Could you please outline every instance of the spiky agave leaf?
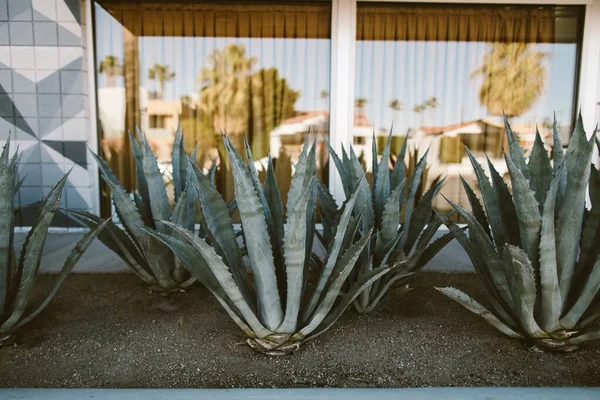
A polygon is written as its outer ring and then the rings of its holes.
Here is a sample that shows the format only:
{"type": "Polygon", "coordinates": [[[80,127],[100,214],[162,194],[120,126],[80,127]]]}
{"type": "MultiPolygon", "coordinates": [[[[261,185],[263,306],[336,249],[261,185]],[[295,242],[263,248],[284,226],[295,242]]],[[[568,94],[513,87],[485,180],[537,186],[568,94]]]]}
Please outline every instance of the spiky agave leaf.
{"type": "Polygon", "coordinates": [[[13,207],[17,184],[16,175],[18,161],[17,154],[8,162],[8,149],[11,141],[7,141],[0,157],[0,316],[4,315],[6,300],[7,302],[9,284],[12,273],[12,265],[14,256],[13,251],[13,207]]]}
{"type": "MultiPolygon", "coordinates": [[[[40,264],[41,256],[48,230],[58,208],[63,189],[69,174],[69,172],[53,186],[48,194],[42,201],[39,207],[38,218],[27,235],[18,260],[14,260],[14,252],[13,248],[7,249],[8,256],[0,266],[1,272],[0,282],[5,277],[11,281],[9,286],[5,280],[0,287],[0,334],[9,334],[20,328],[39,314],[52,299],[67,276],[91,242],[102,230],[107,222],[102,223],[96,228],[85,234],[72,251],[62,268],[56,283],[44,300],[32,312],[25,316],[40,264]]],[[[9,143],[0,157],[0,200],[3,210],[12,209],[12,203],[17,183],[15,177],[19,157],[17,153],[9,162],[6,158],[9,143]]],[[[2,227],[1,236],[9,238],[8,245],[12,247],[13,228],[11,212],[2,223],[9,222],[2,227]]]]}
{"type": "Polygon", "coordinates": [[[557,240],[557,250],[559,277],[561,292],[561,297],[564,306],[567,300],[576,261],[579,251],[579,242],[581,235],[585,205],[586,190],[590,173],[594,142],[594,137],[588,141],[582,123],[581,114],[577,120],[574,132],[570,141],[568,151],[569,157],[567,163],[567,182],[566,191],[558,211],[557,230],[561,233],[557,240]]]}
{"type": "Polygon", "coordinates": [[[231,143],[228,137],[224,136],[224,141],[232,168],[234,180],[235,195],[242,224],[244,231],[253,233],[244,235],[251,267],[255,276],[255,286],[257,293],[260,316],[267,328],[273,331],[283,322],[283,315],[276,277],[272,248],[267,223],[262,205],[253,183],[250,171],[231,143]]]}
{"type": "MultiPolygon", "coordinates": [[[[353,280],[357,279],[361,274],[378,268],[384,260],[389,260],[399,265],[401,260],[406,261],[403,266],[417,270],[426,264],[417,260],[425,253],[426,247],[422,248],[417,252],[415,246],[419,237],[432,217],[432,204],[444,181],[436,179],[429,190],[417,199],[417,195],[425,186],[424,184],[428,149],[420,159],[416,148],[410,159],[414,161],[409,168],[412,172],[406,177],[405,158],[408,146],[406,138],[391,172],[389,168],[390,154],[391,132],[389,133],[380,163],[375,162],[372,189],[366,180],[358,181],[366,174],[352,147],[343,152],[343,161],[336,156],[332,155],[341,177],[350,181],[345,187],[357,188],[358,196],[352,211],[354,217],[364,213],[361,235],[371,229],[376,229],[373,238],[358,262],[363,266],[350,274],[353,280]],[[391,242],[395,243],[395,248],[388,248],[391,242]],[[405,257],[414,257],[410,262],[405,257]]],[[[374,307],[369,302],[383,295],[393,282],[401,279],[395,275],[407,275],[399,266],[390,274],[368,286],[355,303],[355,307],[362,312],[368,312],[374,307]]],[[[342,210],[327,201],[327,197],[322,195],[322,202],[326,204],[325,213],[334,216],[336,227],[339,223],[342,210]]],[[[325,214],[324,232],[328,237],[327,243],[331,249],[331,235],[335,230],[330,227],[330,222],[325,214]]],[[[428,259],[434,256],[443,246],[439,244],[427,252],[428,259]]],[[[373,158],[378,153],[374,141],[373,158]]],[[[345,204],[344,213],[349,205],[345,204]]]]}
{"type": "MultiPolygon", "coordinates": [[[[136,127],[136,137],[130,134],[133,156],[135,160],[138,191],[131,194],[127,193],[106,162],[97,155],[92,153],[99,167],[102,177],[110,189],[111,198],[115,206],[116,213],[122,225],[123,230],[112,223],[97,237],[127,263],[141,279],[149,285],[152,290],[162,292],[180,291],[192,282],[167,246],[147,233],[148,229],[156,229],[168,234],[168,225],[156,223],[162,220],[173,220],[192,231],[195,226],[195,203],[196,191],[190,187],[193,176],[185,153],[181,128],[177,130],[172,153],[173,181],[175,188],[175,210],[178,215],[173,215],[163,180],[157,161],[144,134],[136,127]]],[[[72,212],[77,219],[91,228],[98,226],[102,221],[86,212],[72,212]]],[[[192,156],[194,159],[197,146],[192,156]]]]}
{"type": "MultiPolygon", "coordinates": [[[[261,215],[261,204],[252,181],[250,168],[241,158],[226,137],[225,141],[234,173],[234,184],[248,250],[248,260],[250,264],[260,262],[264,264],[250,267],[253,272],[262,267],[263,275],[275,282],[266,291],[264,282],[255,279],[256,293],[244,294],[233,275],[235,268],[245,272],[243,266],[229,265],[227,259],[220,257],[216,250],[216,242],[200,238],[189,231],[168,221],[162,221],[175,235],[168,235],[145,228],[146,232],[166,244],[177,256],[190,272],[212,292],[234,321],[248,336],[247,344],[268,355],[280,355],[295,351],[303,341],[325,331],[364,287],[390,270],[387,266],[359,277],[359,286],[354,285],[340,298],[342,287],[353,270],[366,245],[370,240],[370,235],[363,235],[360,240],[352,240],[358,235],[360,218],[352,217],[352,210],[358,191],[354,193],[341,216],[331,248],[326,254],[327,264],[323,265],[319,282],[312,295],[315,305],[302,302],[302,294],[306,288],[306,266],[312,259],[312,243],[308,235],[315,223],[313,214],[316,198],[315,158],[307,156],[306,174],[300,173],[293,177],[294,185],[300,185],[297,198],[292,197],[293,206],[289,204],[284,233],[283,250],[287,281],[284,297],[280,295],[276,285],[275,272],[269,265],[273,263],[274,254],[268,247],[274,240],[261,242],[257,237],[268,233],[264,219],[255,220],[255,215],[261,215]],[[273,324],[272,315],[265,315],[263,303],[269,305],[275,302],[286,311],[280,324],[273,324]],[[254,238],[257,249],[267,249],[258,257],[252,257],[250,238],[254,238]],[[261,290],[267,299],[261,299],[261,290]]],[[[264,187],[267,206],[282,210],[283,206],[278,198],[278,188],[268,173],[264,187]]],[[[211,199],[205,194],[200,197],[200,201],[223,204],[223,200],[211,199]]],[[[220,229],[218,224],[206,224],[207,231],[220,229]]],[[[273,221],[284,219],[282,211],[271,215],[281,215],[273,221]]],[[[208,187],[204,179],[200,178],[200,187],[208,187]]],[[[216,232],[210,232],[207,236],[216,237],[216,232]]]]}
{"type": "MultiPolygon", "coordinates": [[[[451,204],[467,221],[470,232],[469,239],[453,225],[449,225],[453,234],[465,249],[482,281],[497,320],[505,324],[495,327],[512,336],[514,331],[523,338],[553,350],[572,351],[581,343],[600,338],[600,331],[589,328],[589,324],[600,316],[600,304],[598,297],[600,286],[600,252],[594,244],[599,237],[597,216],[600,197],[600,172],[590,165],[595,136],[588,140],[579,117],[567,157],[563,153],[555,123],[554,135],[555,165],[549,169],[549,158],[542,151],[543,145],[538,134],[534,151],[525,169],[522,155],[517,154],[518,144],[508,124],[507,134],[512,145],[510,157],[505,157],[511,177],[513,196],[499,182],[499,174],[491,172],[500,204],[504,228],[519,223],[518,247],[514,245],[515,239],[513,234],[506,237],[510,242],[488,241],[477,219],[457,205],[451,204]],[[585,191],[589,182],[591,210],[585,210],[585,191]],[[514,204],[514,217],[506,212],[514,204]],[[499,267],[503,268],[504,275],[498,274],[499,267]]],[[[489,208],[486,214],[487,222],[495,218],[489,208]]],[[[482,173],[474,162],[476,173],[482,173]]],[[[481,309],[474,309],[475,313],[481,313],[481,309]]],[[[484,197],[486,188],[482,186],[484,197]]]]}

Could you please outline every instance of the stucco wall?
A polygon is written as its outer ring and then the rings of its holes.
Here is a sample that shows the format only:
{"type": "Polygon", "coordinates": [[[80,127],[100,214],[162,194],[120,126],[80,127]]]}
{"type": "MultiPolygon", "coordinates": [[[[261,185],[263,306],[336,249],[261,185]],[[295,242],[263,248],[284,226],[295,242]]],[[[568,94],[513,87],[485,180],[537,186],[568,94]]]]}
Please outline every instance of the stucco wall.
{"type": "MultiPolygon", "coordinates": [[[[12,151],[18,145],[22,155],[19,175],[24,181],[16,200],[18,205],[29,204],[40,200],[65,172],[73,168],[63,197],[63,207],[91,209],[93,204],[92,181],[95,172],[88,170],[88,157],[86,145],[92,136],[89,128],[87,104],[87,75],[84,1],[77,0],[0,0],[0,145],[4,144],[10,135],[13,142],[12,151]]],[[[26,210],[21,215],[19,225],[30,226],[35,216],[35,210],[26,210]]],[[[65,217],[54,220],[54,226],[70,226],[65,217]]]]}

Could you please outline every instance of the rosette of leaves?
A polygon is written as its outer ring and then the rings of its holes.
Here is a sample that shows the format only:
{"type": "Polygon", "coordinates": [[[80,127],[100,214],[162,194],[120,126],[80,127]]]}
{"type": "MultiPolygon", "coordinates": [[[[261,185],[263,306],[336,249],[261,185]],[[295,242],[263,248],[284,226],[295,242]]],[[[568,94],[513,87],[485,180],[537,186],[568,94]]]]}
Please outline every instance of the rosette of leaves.
{"type": "Polygon", "coordinates": [[[480,279],[486,295],[488,307],[484,306],[456,288],[437,288],[444,294],[478,315],[506,335],[528,341],[545,348],[563,351],[575,350],[581,344],[600,337],[600,329],[592,324],[600,314],[600,298],[598,294],[600,283],[600,171],[591,165],[595,136],[588,140],[579,116],[565,156],[555,119],[553,133],[553,165],[538,131],[530,157],[527,161],[515,135],[506,121],[509,151],[505,156],[512,186],[512,194],[488,158],[491,181],[472,154],[468,151],[481,191],[483,206],[467,183],[462,180],[471,205],[471,212],[451,202],[452,207],[467,221],[469,232],[468,236],[449,221],[445,222],[468,254],[480,279]],[[588,185],[591,208],[586,208],[586,194],[588,185]]]}
{"type": "Polygon", "coordinates": [[[9,158],[9,151],[10,141],[7,141],[0,156],[0,346],[10,338],[12,334],[36,317],[50,302],[56,294],[59,288],[94,238],[99,234],[106,225],[107,221],[102,222],[92,230],[84,234],[74,247],[64,263],[53,285],[39,304],[34,305],[30,303],[32,293],[38,275],[44,243],[52,221],[57,211],[61,197],[63,188],[67,180],[68,173],[53,187],[39,205],[39,213],[36,221],[27,235],[19,256],[14,249],[14,198],[20,185],[17,179],[17,174],[19,159],[18,153],[9,158]]]}
{"type": "Polygon", "coordinates": [[[305,341],[313,339],[327,331],[364,288],[387,273],[392,267],[384,266],[365,273],[343,293],[342,288],[370,239],[370,231],[357,241],[352,230],[352,209],[360,194],[356,192],[349,198],[347,210],[340,215],[337,229],[325,258],[321,259],[312,253],[315,227],[316,189],[315,144],[310,147],[306,142],[297,163],[288,194],[285,213],[270,157],[264,184],[260,181],[249,147],[246,142],[247,162],[242,159],[228,138],[223,138],[232,169],[237,207],[239,212],[247,263],[243,259],[226,203],[209,180],[193,165],[200,204],[210,241],[194,236],[187,230],[165,221],[177,236],[156,232],[152,233],[174,251],[188,270],[211,291],[233,320],[248,336],[247,342],[252,348],[269,355],[283,355],[297,350],[305,341]],[[309,276],[317,277],[313,285],[309,276]]]}
{"type": "MultiPolygon", "coordinates": [[[[171,209],[166,189],[157,161],[145,136],[138,129],[137,138],[130,134],[131,145],[136,168],[137,190],[131,193],[126,191],[105,161],[94,154],[103,179],[110,189],[111,196],[121,227],[111,220],[98,237],[101,242],[115,253],[154,291],[165,294],[170,292],[181,291],[190,286],[195,280],[185,269],[167,246],[147,233],[146,229],[155,229],[165,234],[171,234],[171,228],[163,224],[156,224],[161,220],[167,220],[194,233],[195,219],[196,190],[187,183],[192,176],[189,170],[188,159],[184,149],[182,132],[178,129],[175,138],[172,153],[172,160],[175,206],[171,209]]],[[[94,227],[103,222],[97,215],[83,211],[71,210],[70,213],[87,226],[94,227]]],[[[214,176],[215,164],[209,173],[214,176]]]]}
{"type": "MultiPolygon", "coordinates": [[[[411,173],[407,173],[405,161],[407,146],[407,139],[403,144],[392,169],[390,169],[390,153],[391,131],[379,162],[376,140],[373,140],[373,173],[372,186],[363,177],[366,173],[352,148],[347,152],[342,147],[342,159],[337,155],[331,146],[327,143],[331,155],[341,179],[344,191],[347,196],[354,191],[357,198],[351,209],[354,236],[363,238],[369,231],[373,231],[372,237],[367,244],[360,263],[366,271],[384,266],[392,267],[393,271],[368,285],[354,303],[355,307],[360,313],[371,313],[390,289],[394,289],[396,296],[409,290],[408,283],[412,276],[427,264],[452,238],[449,233],[431,242],[442,222],[432,213],[433,200],[442,187],[444,180],[437,180],[417,201],[417,193],[422,186],[421,182],[426,165],[426,161],[429,150],[417,161],[411,173]]],[[[338,208],[327,187],[319,182],[318,187],[319,202],[323,211],[322,216],[323,233],[321,239],[326,248],[330,247],[342,214],[349,205],[338,208]]],[[[356,271],[351,278],[358,279],[362,271],[356,271]]]]}

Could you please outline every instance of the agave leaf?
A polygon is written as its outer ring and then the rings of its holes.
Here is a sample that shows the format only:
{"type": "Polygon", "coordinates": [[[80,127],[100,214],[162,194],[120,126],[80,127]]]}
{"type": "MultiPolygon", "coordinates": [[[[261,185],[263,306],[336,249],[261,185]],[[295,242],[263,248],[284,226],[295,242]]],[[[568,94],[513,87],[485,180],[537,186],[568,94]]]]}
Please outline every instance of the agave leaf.
{"type": "Polygon", "coordinates": [[[350,176],[352,181],[351,186],[353,190],[358,192],[358,196],[354,208],[354,213],[357,214],[364,209],[365,211],[365,216],[363,220],[364,231],[366,231],[375,225],[375,218],[373,202],[371,190],[367,181],[368,180],[362,178],[365,174],[364,170],[352,148],[350,148],[350,167],[351,165],[350,176]]]}
{"type": "Polygon", "coordinates": [[[2,151],[0,154],[0,173],[8,166],[9,160],[9,156],[10,144],[11,140],[10,139],[10,134],[8,138],[3,146],[2,151]]]}
{"type": "Polygon", "coordinates": [[[454,239],[454,235],[452,233],[448,233],[438,238],[427,246],[423,252],[416,265],[416,269],[419,270],[421,269],[430,261],[449,243],[454,239]]]}
{"type": "Polygon", "coordinates": [[[273,223],[271,213],[264,193],[254,161],[249,143],[244,134],[244,141],[246,153],[248,161],[248,167],[250,171],[253,184],[260,200],[268,226],[270,236],[273,234],[273,223]]]}
{"type": "Polygon", "coordinates": [[[501,252],[505,242],[505,229],[502,218],[502,213],[498,198],[483,169],[481,166],[467,147],[465,147],[466,152],[474,169],[482,196],[483,201],[493,236],[493,241],[501,252]]]}
{"type": "Polygon", "coordinates": [[[597,259],[580,294],[574,304],[565,316],[561,318],[560,323],[561,326],[566,329],[571,329],[575,327],[577,323],[588,309],[594,299],[600,288],[600,258],[597,259]]]}
{"type": "Polygon", "coordinates": [[[471,207],[471,211],[477,220],[490,238],[492,238],[489,226],[483,207],[480,202],[473,190],[463,177],[460,174],[460,179],[463,187],[467,195],[467,197],[471,207]]]}
{"type": "Polygon", "coordinates": [[[529,181],[530,179],[530,172],[524,155],[522,149],[516,136],[513,132],[511,128],[507,117],[504,116],[505,127],[508,141],[509,151],[510,157],[515,165],[516,165],[521,172],[524,178],[529,181]]]}
{"type": "MultiPolygon", "coordinates": [[[[390,175],[389,166],[391,138],[392,132],[390,131],[386,142],[381,161],[378,168],[373,170],[374,182],[374,190],[376,222],[379,227],[382,223],[382,217],[386,203],[391,194],[390,181],[390,175]]],[[[374,143],[375,157],[373,163],[375,168],[377,165],[377,153],[375,136],[373,142],[374,143]]]]}
{"type": "Polygon", "coordinates": [[[409,254],[422,231],[431,219],[433,206],[432,208],[433,200],[440,190],[445,181],[445,178],[434,185],[422,196],[412,214],[406,242],[403,250],[407,254],[409,254]]]}
{"type": "Polygon", "coordinates": [[[529,160],[528,167],[531,174],[531,178],[530,182],[531,188],[535,193],[535,197],[540,207],[544,204],[547,192],[549,190],[552,178],[552,168],[549,157],[542,140],[539,131],[536,126],[536,135],[533,148],[529,160]]]}
{"type": "MultiPolygon", "coordinates": [[[[401,274],[395,274],[388,280],[386,282],[380,291],[378,291],[376,296],[371,300],[370,304],[365,307],[365,311],[368,313],[372,312],[392,286],[399,281],[405,280],[413,275],[413,273],[405,273],[401,274]]],[[[378,280],[382,281],[383,279],[378,280]]]]}
{"type": "Polygon", "coordinates": [[[39,267],[41,256],[47,233],[58,206],[62,194],[62,190],[70,173],[66,173],[55,185],[40,205],[40,212],[37,221],[28,234],[23,245],[20,258],[18,262],[22,269],[22,274],[16,296],[11,306],[12,311],[4,323],[0,327],[0,332],[9,332],[18,323],[26,309],[39,267]]]}
{"type": "Polygon", "coordinates": [[[219,193],[208,177],[204,175],[197,166],[190,161],[190,169],[195,178],[195,183],[202,213],[202,219],[206,227],[206,233],[210,235],[211,244],[219,255],[224,258],[231,271],[237,285],[245,296],[249,296],[250,292],[250,284],[246,273],[244,269],[242,258],[236,239],[233,225],[228,208],[223,198],[219,193]]]}
{"type": "Polygon", "coordinates": [[[513,310],[514,303],[512,297],[505,274],[504,268],[502,264],[502,261],[497,253],[493,244],[481,226],[476,220],[475,217],[463,208],[452,202],[447,199],[451,206],[466,220],[469,227],[469,235],[471,243],[472,252],[476,254],[476,258],[482,267],[481,270],[485,270],[486,278],[490,279],[489,283],[493,286],[494,290],[502,301],[506,304],[509,310],[513,310]]]}
{"type": "Polygon", "coordinates": [[[335,232],[335,228],[339,222],[340,212],[337,207],[336,203],[328,188],[319,180],[317,180],[317,193],[320,209],[321,207],[321,221],[323,229],[323,236],[322,240],[324,247],[328,249],[331,239],[335,232]]]}
{"type": "MultiPolygon", "coordinates": [[[[346,204],[337,227],[333,243],[329,252],[327,262],[320,275],[317,286],[310,299],[304,311],[302,320],[306,322],[315,310],[340,254],[344,240],[355,204],[360,193],[359,185],[346,204]]],[[[363,177],[359,183],[360,184],[365,181],[364,174],[363,177]]]]}
{"type": "Polygon", "coordinates": [[[558,329],[558,323],[562,310],[562,303],[560,289],[558,280],[556,242],[555,223],[555,211],[556,201],[562,178],[565,172],[564,165],[557,169],[550,186],[543,208],[543,216],[539,247],[541,300],[539,315],[539,320],[541,328],[547,332],[553,332],[558,329]]]}
{"type": "Polygon", "coordinates": [[[459,228],[456,223],[450,221],[447,217],[436,212],[438,217],[448,228],[454,237],[463,248],[469,257],[477,274],[481,281],[487,298],[498,315],[505,323],[511,327],[515,327],[514,319],[509,314],[509,307],[496,288],[490,271],[486,266],[484,260],[480,258],[480,253],[476,252],[474,247],[465,233],[463,229],[459,228]]]}
{"type": "MultiPolygon", "coordinates": [[[[488,156],[486,155],[487,162],[493,187],[495,191],[497,200],[500,207],[501,218],[505,231],[505,242],[515,245],[520,245],[520,234],[518,221],[512,196],[504,180],[488,156]]],[[[504,243],[495,243],[501,247],[505,244],[504,243]]]]}
{"type": "Polygon", "coordinates": [[[595,259],[600,253],[600,246],[597,246],[600,223],[600,171],[593,166],[590,171],[589,190],[591,209],[584,215],[579,260],[576,273],[583,269],[589,272],[585,267],[589,265],[593,265],[595,259]]]}
{"type": "Polygon", "coordinates": [[[408,132],[407,132],[400,151],[397,157],[391,176],[390,182],[391,186],[392,191],[406,179],[406,171],[405,160],[407,148],[408,140],[408,132]]]}
{"type": "MultiPolygon", "coordinates": [[[[264,327],[252,310],[222,259],[206,241],[197,237],[190,232],[167,221],[164,221],[165,224],[170,225],[173,230],[181,235],[191,247],[187,247],[186,252],[190,253],[187,257],[193,257],[194,252],[204,260],[204,265],[193,263],[186,263],[186,267],[201,281],[207,281],[206,276],[206,271],[201,267],[208,267],[221,287],[227,298],[232,302],[243,317],[245,321],[260,338],[266,336],[272,332],[264,327]]],[[[167,245],[177,254],[181,253],[181,249],[171,243],[176,240],[166,235],[160,235],[151,233],[167,245]]],[[[186,257],[180,257],[185,263],[186,257]]]]}
{"type": "MultiPolygon", "coordinates": [[[[306,216],[309,201],[311,200],[310,190],[305,189],[299,193],[300,197],[296,199],[292,210],[288,208],[287,221],[285,225],[285,231],[283,243],[283,251],[285,258],[285,263],[287,282],[287,295],[285,315],[283,322],[278,328],[276,332],[291,333],[296,332],[304,279],[304,268],[307,256],[310,257],[306,250],[308,240],[307,236],[307,226],[308,222],[306,216]]],[[[313,175],[308,187],[311,187],[316,177],[313,175]]]]}
{"type": "MultiPolygon", "coordinates": [[[[295,203],[301,199],[305,201],[301,191],[308,191],[309,199],[304,213],[303,214],[306,221],[304,225],[305,233],[304,249],[305,253],[303,269],[306,274],[308,271],[314,236],[316,191],[316,183],[313,178],[316,173],[316,141],[309,147],[308,135],[307,134],[303,149],[296,164],[290,187],[286,206],[288,213],[295,208],[295,203]]],[[[308,275],[304,274],[304,280],[308,279],[308,275]]],[[[288,275],[287,279],[288,285],[291,279],[288,275]]],[[[286,265],[286,274],[289,269],[286,265]]]]}
{"type": "MultiPolygon", "coordinates": [[[[352,186],[349,175],[349,171],[346,170],[345,165],[339,157],[327,139],[323,136],[324,141],[328,149],[329,154],[333,161],[340,176],[344,191],[347,197],[352,191],[352,186]]],[[[346,155],[346,151],[342,148],[342,151],[345,157],[346,155]]]]}
{"type": "Polygon", "coordinates": [[[525,251],[515,246],[507,245],[504,251],[503,258],[510,289],[514,303],[514,311],[518,315],[521,326],[527,335],[534,337],[543,337],[547,335],[541,330],[534,318],[534,309],[536,301],[536,280],[532,264],[525,251]]]}
{"type": "Polygon", "coordinates": [[[522,173],[513,162],[509,156],[505,155],[505,159],[510,173],[512,184],[515,208],[518,220],[521,239],[521,246],[525,251],[528,256],[529,260],[533,260],[533,264],[537,281],[539,278],[539,253],[540,231],[542,223],[539,206],[534,193],[522,173]]]}
{"type": "Polygon", "coordinates": [[[146,225],[150,227],[155,228],[155,223],[152,217],[151,213],[150,208],[146,208],[144,201],[138,191],[132,193],[134,203],[138,210],[139,210],[142,217],[143,221],[146,225]]]}
{"type": "Polygon", "coordinates": [[[574,337],[569,340],[568,339],[568,344],[573,345],[579,345],[589,341],[593,341],[599,339],[600,339],[600,329],[597,329],[574,337]]]}
{"type": "Polygon", "coordinates": [[[277,281],[280,287],[280,295],[286,293],[281,288],[285,288],[286,281],[284,256],[282,251],[284,238],[284,218],[283,205],[280,192],[275,175],[275,171],[270,154],[269,154],[267,172],[263,189],[267,204],[271,214],[273,227],[273,231],[271,235],[271,239],[275,262],[277,281]]]}
{"type": "MultiPolygon", "coordinates": [[[[171,211],[162,176],[159,169],[157,161],[148,142],[145,140],[142,146],[143,162],[143,171],[147,181],[150,199],[150,203],[153,220],[169,220],[171,216],[171,211]]],[[[159,225],[158,227],[159,231],[161,228],[159,225]]]]}
{"type": "Polygon", "coordinates": [[[384,243],[388,243],[397,236],[400,222],[400,198],[405,189],[405,179],[391,192],[391,194],[388,198],[383,211],[380,231],[381,237],[384,243]]]}
{"type": "Polygon", "coordinates": [[[323,321],[333,306],[343,285],[364,249],[370,238],[371,234],[370,232],[350,247],[338,261],[328,280],[326,290],[323,291],[322,299],[319,303],[314,313],[309,319],[307,324],[297,333],[292,338],[302,338],[311,334],[323,321]]]}
{"type": "Polygon", "coordinates": [[[565,195],[562,199],[558,212],[557,231],[561,232],[557,240],[557,252],[559,280],[562,298],[564,308],[571,285],[574,268],[579,251],[579,246],[582,229],[588,180],[590,175],[591,161],[593,152],[594,138],[587,142],[581,119],[579,118],[569,145],[569,157],[567,161],[567,185],[565,195]]]}
{"type": "Polygon", "coordinates": [[[273,331],[283,322],[283,313],[279,296],[273,254],[267,224],[261,203],[254,187],[250,172],[228,138],[225,135],[224,140],[232,169],[234,180],[235,195],[244,232],[252,232],[252,235],[245,235],[245,242],[251,267],[254,273],[255,287],[257,292],[260,316],[267,328],[273,331]]]}
{"type": "Polygon", "coordinates": [[[111,221],[111,217],[93,229],[84,234],[74,247],[65,261],[57,278],[50,292],[46,296],[42,303],[32,312],[26,317],[20,320],[14,329],[18,329],[36,317],[49,303],[54,297],[62,284],[66,279],[68,275],[73,269],[79,260],[91,243],[106,226],[111,221]]]}
{"type": "MultiPolygon", "coordinates": [[[[150,197],[147,180],[143,168],[143,153],[138,140],[129,131],[129,137],[135,162],[137,186],[141,202],[137,205],[139,210],[143,216],[145,220],[151,221],[152,227],[154,222],[153,221],[151,213],[150,197]]],[[[142,132],[138,132],[138,137],[143,138],[142,132]]]]}
{"type": "Polygon", "coordinates": [[[522,339],[522,336],[497,318],[497,317],[475,300],[463,292],[455,288],[449,287],[441,288],[435,287],[435,289],[464,307],[470,311],[478,315],[491,325],[509,337],[518,338],[522,339]]]}
{"type": "Polygon", "coordinates": [[[4,312],[7,296],[9,277],[9,267],[12,261],[12,240],[13,208],[14,198],[16,191],[17,159],[16,154],[9,163],[5,160],[8,156],[8,141],[0,157],[2,164],[3,162],[0,179],[0,317],[4,312]]]}
{"type": "Polygon", "coordinates": [[[311,340],[326,332],[339,318],[347,308],[358,296],[361,293],[375,282],[379,280],[390,271],[390,267],[382,266],[371,271],[361,276],[343,296],[339,303],[335,307],[322,321],[307,339],[307,340],[311,340]]]}
{"type": "Polygon", "coordinates": [[[173,181],[174,185],[174,197],[176,202],[178,201],[186,185],[188,162],[184,147],[183,136],[180,123],[178,123],[172,150],[173,181]]]}
{"type": "Polygon", "coordinates": [[[120,216],[119,217],[121,222],[131,231],[132,235],[136,240],[144,234],[141,229],[144,225],[142,218],[131,199],[108,166],[105,161],[92,152],[92,154],[98,165],[101,173],[105,181],[110,187],[112,197],[116,207],[119,211],[120,216]]]}
{"type": "MultiPolygon", "coordinates": [[[[185,187],[179,195],[179,198],[172,212],[171,218],[171,222],[175,224],[183,227],[193,232],[195,223],[192,218],[190,222],[189,215],[190,207],[195,210],[195,201],[194,196],[190,193],[195,191],[195,189],[191,187],[185,187]]],[[[176,258],[174,266],[173,277],[176,282],[181,282],[185,280],[186,276],[185,269],[180,261],[176,258]]]]}
{"type": "Polygon", "coordinates": [[[226,311],[229,316],[242,330],[249,338],[257,337],[254,332],[243,320],[236,312],[234,306],[228,304],[232,302],[227,302],[225,297],[211,291],[217,300],[226,311]]]}
{"type": "Polygon", "coordinates": [[[377,162],[378,158],[377,143],[375,132],[373,129],[372,135],[371,150],[372,154],[371,159],[372,157],[372,170],[373,182],[373,186],[375,186],[378,173],[378,166],[377,162]]]}
{"type": "Polygon", "coordinates": [[[409,186],[405,211],[403,230],[410,233],[407,235],[403,235],[398,245],[400,249],[406,249],[407,241],[410,235],[411,229],[413,208],[415,204],[417,191],[419,187],[420,183],[426,163],[427,158],[430,148],[427,149],[427,150],[418,162],[416,166],[409,186]]]}
{"type": "MultiPolygon", "coordinates": [[[[97,237],[102,243],[126,262],[143,281],[150,285],[156,284],[156,279],[150,274],[151,270],[136,244],[126,233],[111,221],[110,221],[102,231],[100,231],[97,237]]],[[[93,230],[103,222],[101,218],[93,214],[83,210],[69,210],[70,215],[93,230]]]]}
{"type": "Polygon", "coordinates": [[[138,246],[144,254],[150,268],[157,278],[160,286],[164,288],[168,288],[176,284],[170,276],[174,261],[168,250],[160,242],[156,242],[144,232],[144,224],[142,218],[134,204],[104,160],[92,152],[104,179],[111,189],[111,196],[114,202],[117,214],[124,227],[127,231],[131,238],[138,246]]]}

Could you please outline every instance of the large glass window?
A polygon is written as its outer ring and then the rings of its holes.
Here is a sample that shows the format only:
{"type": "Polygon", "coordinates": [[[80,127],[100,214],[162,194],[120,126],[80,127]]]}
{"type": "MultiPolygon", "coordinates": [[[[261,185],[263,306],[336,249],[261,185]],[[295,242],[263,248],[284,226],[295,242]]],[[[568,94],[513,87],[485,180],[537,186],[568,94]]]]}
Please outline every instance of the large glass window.
{"type": "MultiPolygon", "coordinates": [[[[223,153],[220,131],[229,134],[239,150],[243,149],[243,133],[248,137],[259,171],[266,167],[268,152],[272,154],[283,197],[289,188],[290,162],[296,161],[308,129],[321,140],[328,132],[329,114],[331,3],[322,1],[294,3],[285,1],[217,2],[152,1],[148,2],[103,0],[95,3],[95,31],[98,91],[98,110],[102,153],[123,183],[131,190],[135,184],[135,174],[127,134],[138,126],[146,133],[168,181],[172,145],[178,122],[184,131],[187,152],[198,146],[197,163],[206,170],[223,153]]],[[[216,180],[220,191],[230,198],[234,195],[229,169],[222,164],[216,180]]],[[[319,179],[327,183],[328,175],[324,167],[328,156],[321,144],[318,148],[319,179]]]]}
{"type": "MultiPolygon", "coordinates": [[[[370,166],[370,144],[373,131],[380,137],[386,135],[393,124],[395,150],[399,149],[408,132],[409,147],[418,148],[421,154],[431,145],[427,184],[441,175],[448,176],[442,193],[455,202],[468,204],[460,183],[460,174],[472,185],[476,180],[463,148],[464,143],[484,162],[486,152],[498,170],[506,175],[506,169],[502,154],[506,144],[502,115],[506,114],[521,142],[528,149],[532,145],[537,124],[551,152],[551,129],[554,112],[559,122],[563,140],[567,143],[573,122],[583,7],[474,5],[450,5],[358,2],[357,15],[356,84],[355,117],[368,122],[368,127],[354,130],[354,144],[364,148],[365,165],[370,166]]],[[[436,205],[439,209],[449,209],[445,199],[438,197],[436,205]]]]}

